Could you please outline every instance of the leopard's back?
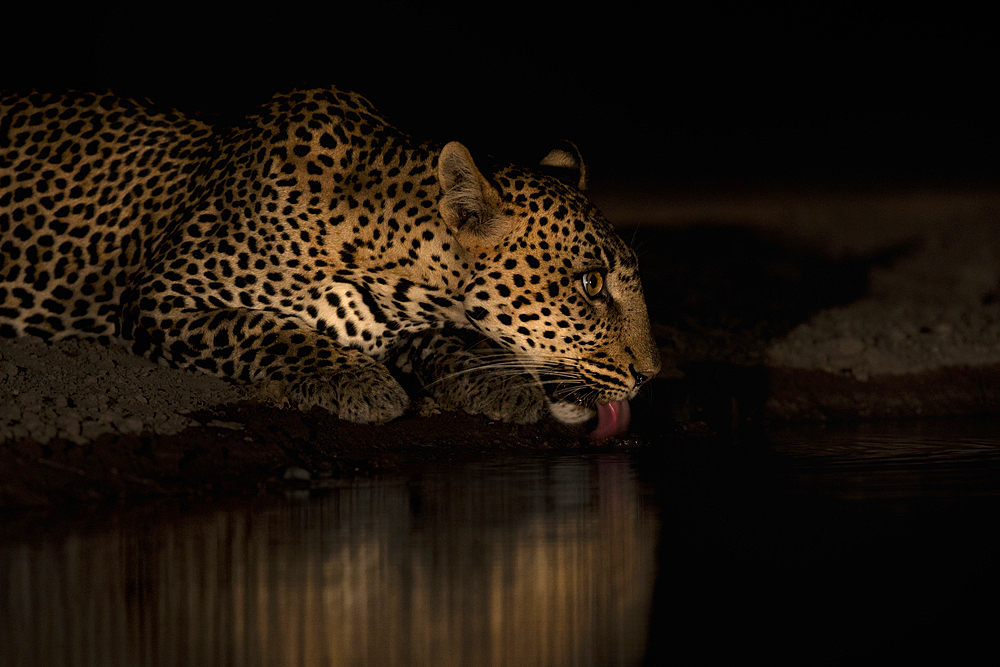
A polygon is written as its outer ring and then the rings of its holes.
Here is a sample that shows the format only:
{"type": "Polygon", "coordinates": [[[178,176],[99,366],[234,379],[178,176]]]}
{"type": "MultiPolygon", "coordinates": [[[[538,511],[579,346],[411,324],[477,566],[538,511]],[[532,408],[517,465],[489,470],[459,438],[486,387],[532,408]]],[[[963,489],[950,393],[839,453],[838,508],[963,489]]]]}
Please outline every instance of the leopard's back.
{"type": "Polygon", "coordinates": [[[172,222],[198,195],[200,172],[213,154],[214,136],[209,126],[171,111],[157,111],[147,104],[106,95],[72,93],[5,96],[0,102],[0,335],[32,334],[48,338],[73,334],[112,335],[118,330],[118,301],[133,269],[149,254],[172,222]]]}

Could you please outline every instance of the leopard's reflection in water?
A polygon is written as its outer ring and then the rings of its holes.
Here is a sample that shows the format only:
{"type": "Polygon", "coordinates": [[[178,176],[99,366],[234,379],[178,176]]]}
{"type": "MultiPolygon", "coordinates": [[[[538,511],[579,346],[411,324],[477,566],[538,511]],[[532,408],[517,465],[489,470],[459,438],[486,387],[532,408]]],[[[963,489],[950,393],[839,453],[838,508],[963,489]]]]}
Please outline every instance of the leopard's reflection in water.
{"type": "Polygon", "coordinates": [[[416,475],[338,484],[280,502],[262,500],[211,511],[173,511],[123,515],[99,529],[74,529],[37,542],[1,548],[0,664],[331,665],[636,664],[644,653],[653,585],[658,525],[655,512],[647,509],[629,457],[617,455],[550,457],[490,463],[435,465],[416,475]]]}

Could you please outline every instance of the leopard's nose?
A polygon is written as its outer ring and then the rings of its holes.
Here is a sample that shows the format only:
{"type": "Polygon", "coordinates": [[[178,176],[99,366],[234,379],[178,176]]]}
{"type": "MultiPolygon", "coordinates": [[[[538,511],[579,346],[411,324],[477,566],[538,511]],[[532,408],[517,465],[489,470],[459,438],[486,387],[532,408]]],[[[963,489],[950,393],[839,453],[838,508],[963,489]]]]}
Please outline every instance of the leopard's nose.
{"type": "Polygon", "coordinates": [[[635,385],[637,388],[643,384],[647,380],[649,376],[646,374],[637,370],[633,364],[629,364],[629,370],[634,379],[635,385]]]}

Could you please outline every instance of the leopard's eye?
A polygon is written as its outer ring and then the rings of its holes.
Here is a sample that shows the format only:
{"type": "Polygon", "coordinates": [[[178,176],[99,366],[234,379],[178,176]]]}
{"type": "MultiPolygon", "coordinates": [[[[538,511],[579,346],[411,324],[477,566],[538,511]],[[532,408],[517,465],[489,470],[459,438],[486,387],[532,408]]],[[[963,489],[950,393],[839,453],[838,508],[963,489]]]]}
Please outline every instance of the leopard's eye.
{"type": "Polygon", "coordinates": [[[590,271],[583,274],[581,278],[584,293],[591,299],[598,297],[602,292],[604,285],[604,278],[602,273],[598,271],[590,271]]]}

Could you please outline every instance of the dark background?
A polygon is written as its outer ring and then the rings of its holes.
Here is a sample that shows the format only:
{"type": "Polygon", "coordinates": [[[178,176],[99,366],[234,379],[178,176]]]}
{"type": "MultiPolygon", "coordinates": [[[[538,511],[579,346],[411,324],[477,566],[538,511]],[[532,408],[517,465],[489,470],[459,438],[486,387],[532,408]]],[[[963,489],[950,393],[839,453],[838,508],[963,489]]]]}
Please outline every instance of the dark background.
{"type": "Polygon", "coordinates": [[[903,8],[760,8],[699,3],[698,9],[668,3],[640,11],[618,3],[557,10],[548,5],[481,4],[428,9],[417,4],[366,3],[363,9],[330,2],[323,9],[291,2],[225,8],[138,4],[98,13],[45,7],[4,21],[10,34],[0,47],[5,87],[109,88],[126,95],[145,95],[187,111],[226,114],[244,110],[273,92],[302,83],[333,83],[365,93],[399,128],[421,138],[456,139],[496,154],[568,138],[578,141],[595,178],[647,178],[671,188],[692,184],[735,185],[818,183],[983,183],[1000,178],[998,160],[996,39],[985,16],[903,8]]]}

